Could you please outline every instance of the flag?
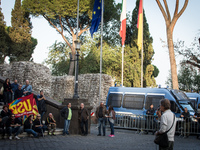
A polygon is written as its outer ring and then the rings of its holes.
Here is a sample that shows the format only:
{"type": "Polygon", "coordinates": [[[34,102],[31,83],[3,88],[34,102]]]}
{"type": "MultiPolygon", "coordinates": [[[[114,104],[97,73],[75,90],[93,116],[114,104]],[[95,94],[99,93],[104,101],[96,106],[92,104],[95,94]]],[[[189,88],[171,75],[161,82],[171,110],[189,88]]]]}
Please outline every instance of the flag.
{"type": "Polygon", "coordinates": [[[23,97],[17,99],[10,103],[9,104],[9,108],[15,116],[17,118],[25,115],[29,115],[31,114],[36,115],[38,114],[38,110],[36,102],[34,98],[33,99],[33,94],[30,94],[30,95],[23,97]]]}
{"type": "Polygon", "coordinates": [[[93,33],[97,31],[98,29],[99,24],[101,21],[101,13],[102,7],[101,9],[102,4],[102,0],[95,0],[94,7],[93,8],[92,23],[90,30],[91,36],[93,39],[93,33]]]}
{"type": "Polygon", "coordinates": [[[120,30],[120,34],[119,32],[121,39],[122,37],[122,45],[124,45],[126,36],[126,0],[122,0],[122,10],[120,18],[121,23],[120,30]]]}
{"type": "Polygon", "coordinates": [[[143,39],[143,0],[140,0],[139,6],[138,17],[137,27],[138,29],[138,40],[137,44],[140,51],[142,49],[143,39]]]}

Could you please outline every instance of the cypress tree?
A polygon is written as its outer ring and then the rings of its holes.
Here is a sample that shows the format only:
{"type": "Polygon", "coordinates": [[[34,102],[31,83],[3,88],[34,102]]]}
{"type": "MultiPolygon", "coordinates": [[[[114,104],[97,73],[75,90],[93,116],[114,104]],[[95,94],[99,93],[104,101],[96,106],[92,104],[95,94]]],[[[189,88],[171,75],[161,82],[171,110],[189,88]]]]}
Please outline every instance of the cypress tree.
{"type": "MultiPolygon", "coordinates": [[[[144,87],[149,86],[156,86],[155,80],[153,74],[154,70],[154,66],[150,63],[152,63],[152,59],[154,54],[154,50],[152,45],[153,41],[153,39],[150,34],[149,30],[149,26],[145,15],[145,11],[143,9],[143,75],[144,73],[143,81],[143,85],[144,87]]],[[[126,45],[128,45],[131,47],[137,47],[138,30],[137,26],[138,14],[139,4],[139,0],[137,0],[136,3],[136,5],[133,11],[132,12],[132,19],[127,27],[126,41],[126,45]]],[[[141,58],[140,50],[139,53],[139,57],[141,58]]]]}
{"type": "MultiPolygon", "coordinates": [[[[16,0],[14,8],[11,13],[12,17],[11,18],[11,22],[12,26],[9,31],[9,35],[12,41],[11,49],[10,62],[15,61],[28,61],[31,59],[34,48],[33,47],[33,43],[31,37],[31,30],[29,22],[30,21],[27,15],[23,10],[21,6],[21,0],[16,0]]],[[[35,46],[35,43],[34,44],[35,46]]]]}
{"type": "Polygon", "coordinates": [[[4,63],[5,57],[9,55],[9,37],[6,31],[6,22],[4,20],[4,16],[2,12],[2,8],[0,6],[0,63],[4,63]]]}

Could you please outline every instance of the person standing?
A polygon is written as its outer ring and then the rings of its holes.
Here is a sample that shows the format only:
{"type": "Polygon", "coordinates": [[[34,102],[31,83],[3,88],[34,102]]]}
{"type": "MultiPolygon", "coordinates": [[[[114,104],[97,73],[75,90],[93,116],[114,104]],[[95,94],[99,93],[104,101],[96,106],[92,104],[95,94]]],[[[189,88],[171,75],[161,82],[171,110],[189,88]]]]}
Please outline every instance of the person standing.
{"type": "Polygon", "coordinates": [[[181,117],[184,118],[184,138],[185,138],[189,137],[190,125],[190,113],[189,113],[187,108],[185,106],[184,111],[183,113],[182,111],[181,117]]]}
{"type": "Polygon", "coordinates": [[[4,99],[4,104],[5,106],[7,102],[8,103],[12,102],[12,90],[10,82],[10,80],[8,77],[3,84],[4,89],[3,93],[4,99]]]}
{"type": "Polygon", "coordinates": [[[22,97],[23,95],[22,85],[21,84],[17,87],[19,88],[15,91],[14,95],[14,99],[16,99],[22,97]]]}
{"type": "Polygon", "coordinates": [[[160,130],[155,133],[157,135],[164,133],[164,132],[168,131],[167,133],[169,143],[168,141],[168,147],[163,147],[159,146],[159,150],[173,150],[174,143],[174,139],[176,123],[176,118],[174,114],[172,113],[170,109],[171,105],[169,100],[167,99],[162,99],[160,102],[160,111],[157,111],[157,114],[159,118],[161,118],[160,126],[160,130]],[[162,110],[163,114],[161,116],[161,112],[162,110]]]}
{"type": "Polygon", "coordinates": [[[155,105],[151,104],[149,109],[146,111],[146,116],[147,114],[146,119],[147,129],[147,133],[148,135],[148,131],[151,130],[152,130],[152,134],[154,134],[155,130],[154,121],[154,115],[155,111],[154,106],[155,105]]]}
{"type": "Polygon", "coordinates": [[[106,106],[105,108],[103,101],[102,103],[101,101],[100,106],[97,107],[95,115],[98,120],[98,130],[99,132],[97,136],[101,136],[101,125],[103,128],[103,136],[105,136],[105,126],[106,116],[105,116],[107,113],[106,106]]]}
{"type": "Polygon", "coordinates": [[[197,123],[198,131],[197,129],[198,134],[197,132],[197,137],[195,138],[199,139],[200,135],[200,111],[198,109],[197,113],[196,111],[193,117],[198,120],[198,125],[197,123]]]}
{"type": "Polygon", "coordinates": [[[78,111],[80,123],[82,135],[87,136],[88,132],[88,123],[89,115],[88,110],[84,107],[84,103],[81,103],[79,113],[78,111]],[[85,127],[85,131],[84,129],[85,127]]]}
{"type": "Polygon", "coordinates": [[[71,103],[68,103],[66,107],[64,107],[61,111],[61,115],[65,120],[64,125],[63,134],[65,137],[65,134],[69,135],[69,129],[70,123],[72,116],[71,103]]]}
{"type": "Polygon", "coordinates": [[[41,121],[43,118],[44,113],[45,115],[46,110],[46,106],[45,101],[46,99],[44,95],[43,90],[41,90],[40,93],[41,94],[37,96],[38,104],[38,109],[39,113],[41,116],[41,121]]]}
{"type": "Polygon", "coordinates": [[[33,115],[30,115],[26,120],[24,123],[24,131],[28,133],[28,134],[32,134],[34,137],[38,137],[38,133],[33,130],[33,115]]]}
{"type": "Polygon", "coordinates": [[[17,79],[16,80],[15,78],[14,83],[11,84],[12,90],[13,91],[12,96],[12,100],[14,100],[15,91],[17,90],[19,85],[18,86],[17,79]]]}
{"type": "Polygon", "coordinates": [[[56,123],[56,122],[54,118],[52,113],[49,113],[49,116],[47,118],[45,123],[48,129],[48,135],[54,135],[55,137],[56,123]]]}
{"type": "Polygon", "coordinates": [[[32,87],[29,83],[29,80],[26,80],[26,85],[24,85],[23,84],[22,89],[24,92],[23,91],[24,96],[30,95],[32,92],[32,87]]]}
{"type": "Polygon", "coordinates": [[[114,128],[115,116],[115,112],[113,108],[113,106],[109,106],[108,112],[109,116],[106,117],[108,117],[109,125],[110,123],[111,134],[108,136],[113,137],[114,137],[114,128]]]}

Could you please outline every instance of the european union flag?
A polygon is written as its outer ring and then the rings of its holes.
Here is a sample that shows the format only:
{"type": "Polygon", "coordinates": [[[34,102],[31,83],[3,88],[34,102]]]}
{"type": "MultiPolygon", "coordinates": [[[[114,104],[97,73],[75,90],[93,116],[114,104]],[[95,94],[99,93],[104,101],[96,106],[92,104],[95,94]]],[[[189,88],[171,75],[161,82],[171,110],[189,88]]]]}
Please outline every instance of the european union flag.
{"type": "Polygon", "coordinates": [[[99,24],[101,20],[101,13],[102,7],[101,9],[102,4],[102,0],[95,0],[94,7],[93,8],[92,23],[90,30],[91,36],[93,39],[93,33],[97,31],[99,24]]]}

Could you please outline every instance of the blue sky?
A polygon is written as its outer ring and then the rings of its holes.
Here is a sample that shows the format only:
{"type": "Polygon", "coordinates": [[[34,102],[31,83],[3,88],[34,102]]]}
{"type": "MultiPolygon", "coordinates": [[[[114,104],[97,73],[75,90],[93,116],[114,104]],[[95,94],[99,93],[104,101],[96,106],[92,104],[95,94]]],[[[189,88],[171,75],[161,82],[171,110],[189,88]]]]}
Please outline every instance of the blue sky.
{"type": "MultiPolygon", "coordinates": [[[[168,49],[164,47],[160,39],[166,41],[166,29],[165,22],[160,10],[157,5],[156,0],[144,0],[144,8],[151,36],[153,37],[153,46],[155,53],[153,59],[153,64],[157,66],[160,71],[159,75],[156,79],[157,84],[159,84],[163,87],[166,86],[165,82],[169,73],[170,67],[169,57],[168,53],[168,49]]],[[[174,29],[173,38],[174,41],[180,40],[184,40],[186,45],[189,46],[193,40],[196,36],[200,37],[199,31],[200,29],[200,23],[199,14],[200,0],[193,0],[189,1],[188,5],[184,13],[179,19],[176,24],[174,29]]],[[[33,29],[32,32],[32,36],[38,40],[38,44],[34,52],[33,56],[34,62],[38,63],[42,63],[48,55],[48,49],[56,40],[64,42],[64,41],[54,28],[50,27],[47,21],[41,17],[37,18],[32,18],[33,29]]],[[[9,26],[11,25],[11,12],[14,7],[15,0],[1,0],[2,5],[1,5],[4,16],[4,20],[6,21],[6,25],[9,26]]],[[[135,4],[136,0],[127,0],[127,12],[131,12],[135,8],[135,4]]],[[[175,0],[167,0],[172,17],[175,5],[175,0]]],[[[181,59],[179,56],[176,60],[178,68],[180,67],[179,63],[181,59]]],[[[184,0],[180,0],[180,4],[179,9],[181,9],[183,4],[184,0]]],[[[121,2],[121,0],[116,0],[116,2],[121,2]]]]}

